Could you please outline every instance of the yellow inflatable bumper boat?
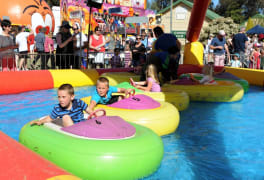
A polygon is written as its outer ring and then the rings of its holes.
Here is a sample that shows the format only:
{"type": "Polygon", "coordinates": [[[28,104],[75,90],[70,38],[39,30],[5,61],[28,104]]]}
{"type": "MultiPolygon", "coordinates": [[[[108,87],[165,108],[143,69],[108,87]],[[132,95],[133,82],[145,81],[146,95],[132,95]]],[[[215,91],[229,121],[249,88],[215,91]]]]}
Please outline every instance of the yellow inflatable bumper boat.
{"type": "Polygon", "coordinates": [[[238,101],[242,99],[244,94],[244,90],[242,86],[232,81],[217,81],[217,84],[204,85],[198,84],[192,84],[192,85],[185,83],[184,85],[182,84],[164,84],[162,87],[162,91],[169,92],[173,92],[179,90],[185,91],[189,96],[191,101],[199,101],[220,102],[231,102],[238,101]]]}
{"type": "MultiPolygon", "coordinates": [[[[177,109],[171,104],[166,102],[158,102],[147,96],[143,95],[135,95],[124,99],[110,105],[106,105],[98,104],[95,109],[102,108],[106,111],[107,115],[112,116],[119,116],[125,120],[131,122],[142,125],[151,129],[160,136],[169,134],[174,132],[177,128],[179,124],[179,113],[177,109]]],[[[88,104],[90,103],[91,96],[81,99],[88,104]]]]}
{"type": "Polygon", "coordinates": [[[168,102],[172,104],[180,111],[182,111],[188,108],[189,104],[189,97],[187,93],[181,90],[176,90],[172,92],[145,92],[134,87],[127,82],[124,82],[119,84],[115,87],[122,88],[124,88],[129,89],[127,88],[135,89],[135,93],[138,94],[143,94],[148,96],[152,98],[157,101],[162,102],[168,102]]]}

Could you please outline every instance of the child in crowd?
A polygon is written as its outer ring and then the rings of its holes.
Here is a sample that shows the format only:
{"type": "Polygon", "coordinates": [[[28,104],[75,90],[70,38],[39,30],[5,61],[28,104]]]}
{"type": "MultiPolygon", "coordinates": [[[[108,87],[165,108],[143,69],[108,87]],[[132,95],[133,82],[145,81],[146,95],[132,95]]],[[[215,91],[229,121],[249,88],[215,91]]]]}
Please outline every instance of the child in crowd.
{"type": "Polygon", "coordinates": [[[126,44],[125,47],[124,56],[125,56],[124,60],[125,66],[125,68],[127,68],[131,66],[132,58],[132,54],[129,44],[126,44]]]}
{"type": "Polygon", "coordinates": [[[149,92],[149,91],[154,92],[161,92],[160,83],[158,79],[157,71],[155,65],[151,64],[147,66],[146,73],[146,79],[148,80],[139,82],[134,82],[132,78],[130,78],[130,81],[132,85],[138,89],[140,89],[149,92]],[[146,85],[148,86],[143,86],[146,85]]]}
{"type": "Polygon", "coordinates": [[[120,53],[119,48],[115,48],[114,51],[114,56],[112,56],[112,58],[110,60],[111,66],[112,68],[116,68],[121,67],[121,59],[119,53],[120,53]]]}
{"type": "Polygon", "coordinates": [[[118,88],[113,86],[109,86],[109,81],[108,79],[104,77],[101,77],[97,80],[96,89],[93,94],[91,100],[88,111],[90,113],[92,113],[96,104],[111,104],[116,102],[122,99],[122,96],[112,96],[112,93],[125,93],[125,95],[130,94],[132,91],[132,89],[130,89],[118,88]]]}
{"type": "Polygon", "coordinates": [[[195,79],[191,73],[190,76],[191,80],[192,80],[197,83],[199,84],[210,85],[208,84],[212,85],[210,84],[216,84],[216,81],[214,80],[213,73],[213,66],[212,66],[208,64],[204,65],[204,66],[202,70],[203,75],[204,73],[204,77],[200,80],[195,79]]]}
{"type": "Polygon", "coordinates": [[[264,69],[264,50],[263,48],[260,52],[260,62],[261,60],[260,68],[263,69],[264,69]]]}
{"type": "MultiPolygon", "coordinates": [[[[61,119],[64,127],[70,126],[74,124],[85,120],[84,117],[83,111],[84,111],[88,112],[88,106],[86,103],[79,99],[75,99],[74,92],[74,88],[69,84],[62,84],[58,89],[58,93],[57,91],[58,96],[59,104],[55,105],[50,115],[47,116],[43,119],[36,121],[32,121],[31,124],[41,125],[45,123],[50,122],[58,118],[61,119]]],[[[93,112],[91,111],[90,111],[91,114],[93,112]]]]}
{"type": "Polygon", "coordinates": [[[249,68],[256,69],[260,69],[260,55],[259,48],[257,44],[254,44],[253,48],[254,47],[250,57],[250,61],[249,68]]]}
{"type": "Polygon", "coordinates": [[[239,59],[239,57],[240,57],[238,53],[236,53],[231,61],[231,67],[239,68],[243,66],[242,65],[239,59]]]}

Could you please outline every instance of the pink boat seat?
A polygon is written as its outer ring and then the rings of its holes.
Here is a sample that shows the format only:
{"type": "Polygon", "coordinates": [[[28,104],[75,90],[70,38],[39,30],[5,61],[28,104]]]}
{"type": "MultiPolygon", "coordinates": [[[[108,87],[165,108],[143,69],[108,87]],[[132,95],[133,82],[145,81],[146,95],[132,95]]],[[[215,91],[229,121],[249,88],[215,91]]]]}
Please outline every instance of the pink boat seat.
{"type": "Polygon", "coordinates": [[[127,138],[133,136],[136,132],[136,128],[118,116],[100,116],[102,117],[97,117],[84,121],[78,123],[68,127],[66,127],[60,128],[64,131],[72,134],[89,138],[102,139],[120,139],[127,138]]]}
{"type": "Polygon", "coordinates": [[[135,95],[128,98],[126,98],[110,105],[107,106],[112,107],[126,109],[130,109],[139,110],[152,109],[160,107],[160,103],[151,98],[151,97],[144,95],[138,94],[140,95],[135,95]]]}

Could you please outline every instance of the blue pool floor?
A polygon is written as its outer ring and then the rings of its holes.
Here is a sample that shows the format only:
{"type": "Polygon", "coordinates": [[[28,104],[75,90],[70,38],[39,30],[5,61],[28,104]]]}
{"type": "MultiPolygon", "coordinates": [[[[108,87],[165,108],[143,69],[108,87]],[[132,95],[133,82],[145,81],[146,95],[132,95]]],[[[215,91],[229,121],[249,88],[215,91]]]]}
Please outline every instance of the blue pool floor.
{"type": "MultiPolygon", "coordinates": [[[[261,137],[264,137],[263,125],[264,121],[262,117],[264,105],[264,92],[263,88],[257,87],[251,87],[249,91],[241,101],[230,103],[221,103],[191,102],[188,109],[180,113],[180,125],[175,133],[162,137],[164,145],[164,157],[158,170],[150,176],[145,178],[147,180],[210,179],[253,179],[260,180],[264,179],[264,142],[261,137]]],[[[23,93],[14,95],[6,95],[0,96],[0,130],[18,141],[19,132],[25,123],[48,114],[57,100],[56,88],[50,90],[46,90],[23,93]]],[[[75,89],[77,98],[89,96],[95,87],[82,87],[75,89]]]]}

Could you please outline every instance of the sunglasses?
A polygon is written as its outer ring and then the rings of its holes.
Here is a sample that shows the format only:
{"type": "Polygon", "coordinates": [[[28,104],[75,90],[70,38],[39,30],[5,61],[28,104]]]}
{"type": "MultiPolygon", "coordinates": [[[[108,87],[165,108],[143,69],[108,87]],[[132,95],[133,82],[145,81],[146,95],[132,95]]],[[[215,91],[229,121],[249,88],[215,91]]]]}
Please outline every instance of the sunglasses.
{"type": "Polygon", "coordinates": [[[135,38],[138,39],[142,39],[140,38],[135,38]]]}
{"type": "Polygon", "coordinates": [[[78,30],[78,28],[73,28],[73,30],[78,30]]]}

